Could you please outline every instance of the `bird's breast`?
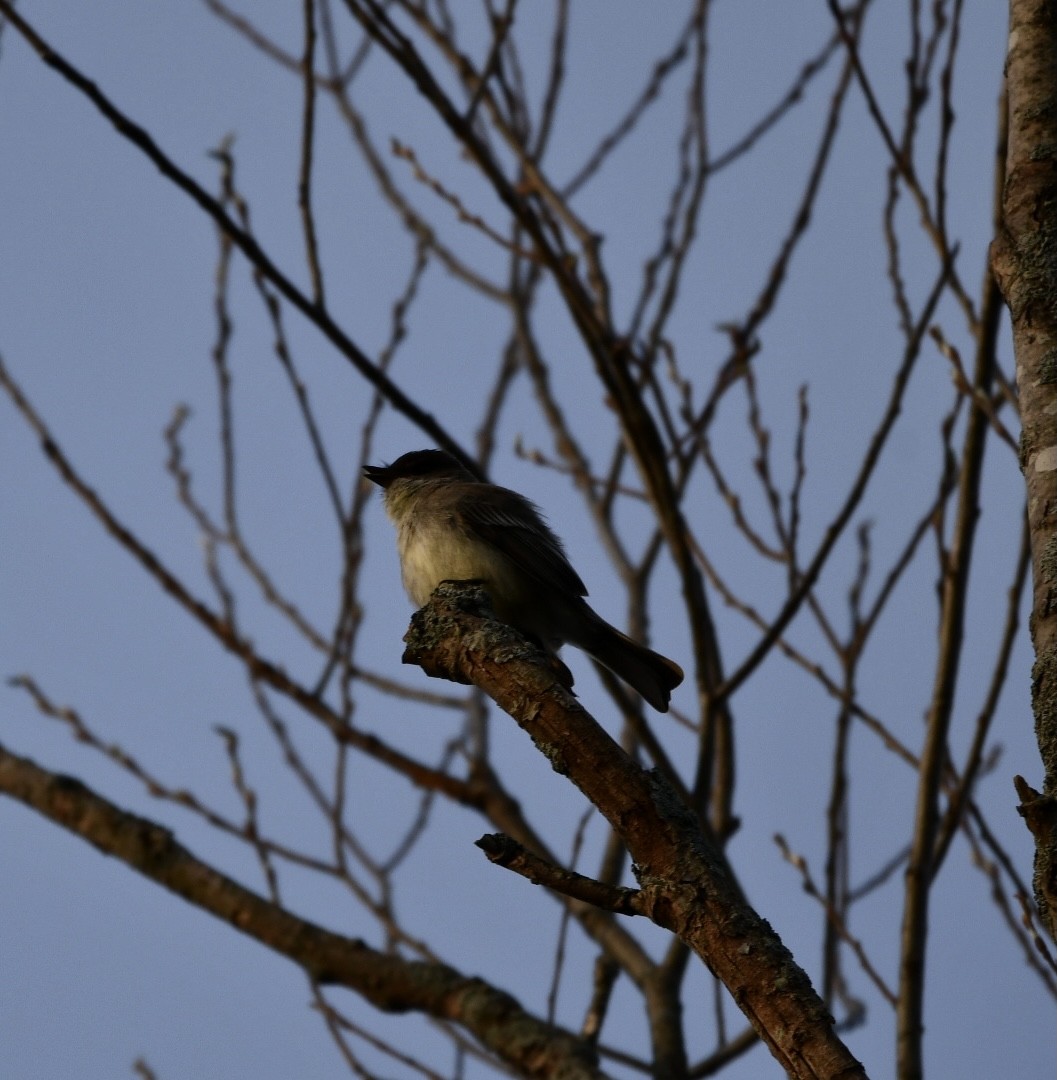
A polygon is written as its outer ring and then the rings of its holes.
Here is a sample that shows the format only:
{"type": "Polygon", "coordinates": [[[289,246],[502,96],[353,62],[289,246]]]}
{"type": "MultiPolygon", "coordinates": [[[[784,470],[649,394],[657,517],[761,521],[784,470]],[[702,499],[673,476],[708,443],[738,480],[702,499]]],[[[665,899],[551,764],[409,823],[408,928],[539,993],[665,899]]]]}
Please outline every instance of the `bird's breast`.
{"type": "Polygon", "coordinates": [[[493,594],[493,602],[500,603],[511,587],[511,565],[499,551],[463,531],[453,520],[424,524],[420,520],[413,525],[406,523],[400,528],[398,539],[403,584],[410,599],[418,606],[425,604],[436,587],[444,580],[482,580],[493,594]]]}

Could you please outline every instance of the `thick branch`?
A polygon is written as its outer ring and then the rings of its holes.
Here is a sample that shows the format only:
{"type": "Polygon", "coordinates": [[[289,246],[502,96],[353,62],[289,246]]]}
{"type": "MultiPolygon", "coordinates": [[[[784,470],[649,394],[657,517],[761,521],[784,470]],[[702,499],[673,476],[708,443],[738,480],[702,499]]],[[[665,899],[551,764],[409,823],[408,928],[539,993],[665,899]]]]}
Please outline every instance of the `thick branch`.
{"type": "Polygon", "coordinates": [[[1033,607],[1030,625],[1035,653],[1032,687],[1036,735],[1045,770],[1040,799],[1022,803],[1021,811],[1036,823],[1035,895],[1050,933],[1057,941],[1057,913],[1047,901],[1057,895],[1057,601],[1057,219],[1057,8],[1031,0],[1011,0],[1007,74],[1009,122],[1003,224],[992,247],[992,266],[1011,313],[1022,424],[1021,459],[1026,484],[1033,567],[1033,607]]]}
{"type": "Polygon", "coordinates": [[[593,1049],[585,1042],[528,1014],[515,999],[478,978],[465,976],[447,965],[406,960],[372,949],[363,942],[332,933],[259,896],[196,858],[163,827],[122,810],[73,778],[52,773],[0,746],[0,791],[16,799],[197,906],[298,964],[317,983],[342,985],[357,992],[379,1009],[394,1012],[416,1011],[461,1025],[522,1076],[601,1079],[593,1049]]]}
{"type": "Polygon", "coordinates": [[[631,853],[641,890],[643,912],[684,941],[720,978],[790,1077],[865,1077],[865,1072],[836,1035],[827,1009],[774,931],[742,899],[720,853],[703,836],[697,820],[659,775],[636,764],[558,681],[543,655],[514,631],[490,619],[486,593],[478,586],[450,582],[441,584],[428,605],[413,616],[404,661],[421,665],[428,674],[478,685],[515,719],[559,774],[567,775],[609,821],[631,853]]]}

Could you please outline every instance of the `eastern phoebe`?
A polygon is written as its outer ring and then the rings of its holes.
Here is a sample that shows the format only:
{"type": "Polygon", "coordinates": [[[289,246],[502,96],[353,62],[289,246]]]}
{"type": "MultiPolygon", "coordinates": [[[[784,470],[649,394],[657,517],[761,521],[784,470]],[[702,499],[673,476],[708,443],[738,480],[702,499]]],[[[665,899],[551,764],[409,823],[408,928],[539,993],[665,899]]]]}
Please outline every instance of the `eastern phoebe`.
{"type": "Polygon", "coordinates": [[[562,545],[533,504],[514,491],[478,480],[452,456],[437,449],[408,452],[388,466],[366,466],[364,476],[384,489],[384,508],[395,525],[403,584],[414,605],[423,606],[443,580],[478,580],[487,587],[498,619],[531,637],[553,654],[566,642],[582,649],[630,685],[658,711],[667,712],[671,690],[684,679],[680,666],[634,641],[600,618],[583,599],[588,591],[569,562],[562,545]]]}

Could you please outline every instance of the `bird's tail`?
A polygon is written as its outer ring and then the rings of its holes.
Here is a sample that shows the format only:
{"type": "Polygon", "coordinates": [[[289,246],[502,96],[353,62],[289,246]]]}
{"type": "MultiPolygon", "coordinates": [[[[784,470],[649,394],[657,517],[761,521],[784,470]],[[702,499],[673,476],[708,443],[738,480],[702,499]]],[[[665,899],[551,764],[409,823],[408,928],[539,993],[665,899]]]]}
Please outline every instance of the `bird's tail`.
{"type": "Polygon", "coordinates": [[[668,712],[671,691],[683,681],[684,673],[676,663],[638,643],[609,624],[592,612],[593,618],[589,640],[575,642],[595,659],[636,690],[652,707],[661,712],[668,712]]]}

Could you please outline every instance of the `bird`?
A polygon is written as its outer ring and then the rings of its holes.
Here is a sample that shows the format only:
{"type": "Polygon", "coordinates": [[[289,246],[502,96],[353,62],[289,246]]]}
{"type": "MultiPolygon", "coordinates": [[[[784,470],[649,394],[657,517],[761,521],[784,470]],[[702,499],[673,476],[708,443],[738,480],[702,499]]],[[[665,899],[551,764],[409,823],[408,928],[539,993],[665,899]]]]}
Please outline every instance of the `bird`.
{"type": "Polygon", "coordinates": [[[481,581],[489,594],[497,618],[537,642],[555,658],[563,644],[577,646],[637,691],[656,711],[668,712],[671,692],[685,677],[678,664],[633,640],[599,616],[586,602],[587,588],[570,563],[562,543],[543,518],[539,508],[518,492],[480,480],[452,455],[436,448],[407,452],[388,465],[364,467],[364,477],[383,488],[383,506],[396,531],[403,586],[414,605],[423,606],[441,581],[481,581]]]}

